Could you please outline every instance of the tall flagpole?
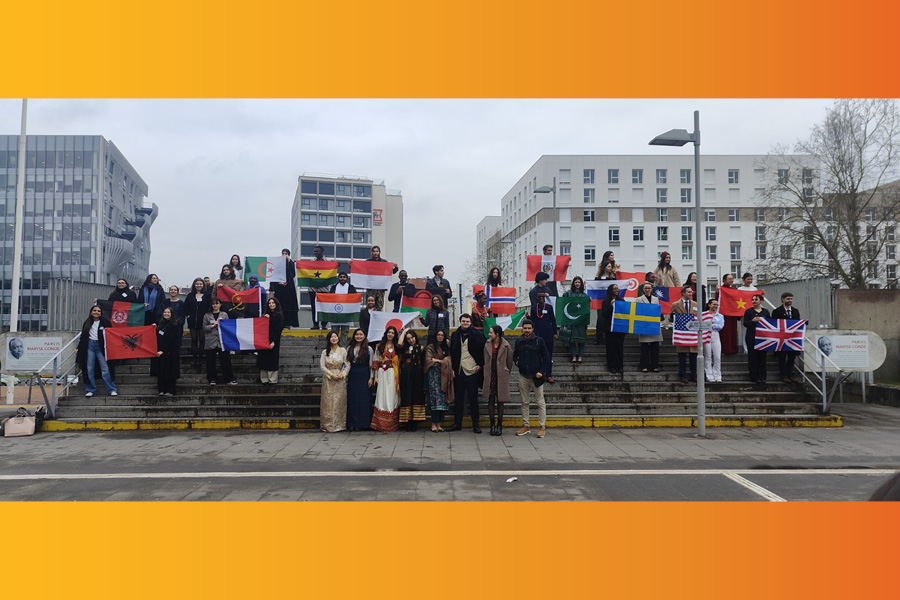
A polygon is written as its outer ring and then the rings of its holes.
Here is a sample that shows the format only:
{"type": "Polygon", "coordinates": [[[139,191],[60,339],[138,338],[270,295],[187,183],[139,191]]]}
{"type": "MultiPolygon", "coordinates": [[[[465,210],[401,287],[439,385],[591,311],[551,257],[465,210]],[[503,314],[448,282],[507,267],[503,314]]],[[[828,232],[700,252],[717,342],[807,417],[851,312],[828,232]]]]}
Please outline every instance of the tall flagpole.
{"type": "MultiPolygon", "coordinates": [[[[18,320],[21,279],[22,244],[24,200],[25,180],[26,142],[27,99],[22,99],[21,131],[19,139],[17,189],[15,217],[13,270],[11,282],[10,324],[8,340],[18,329],[18,320]]],[[[7,393],[6,404],[13,404],[15,392],[12,375],[7,364],[7,393]]]]}

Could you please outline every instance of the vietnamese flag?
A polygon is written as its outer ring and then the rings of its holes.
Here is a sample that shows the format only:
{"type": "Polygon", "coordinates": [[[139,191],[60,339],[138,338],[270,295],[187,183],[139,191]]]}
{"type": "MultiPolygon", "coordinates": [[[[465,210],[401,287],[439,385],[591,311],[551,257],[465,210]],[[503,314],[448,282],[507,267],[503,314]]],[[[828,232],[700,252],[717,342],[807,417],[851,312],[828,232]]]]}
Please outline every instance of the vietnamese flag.
{"type": "Polygon", "coordinates": [[[101,309],[103,315],[109,319],[113,327],[132,327],[145,325],[145,306],[141,303],[135,303],[116,301],[105,301],[101,300],[96,303],[101,309]]]}
{"type": "Polygon", "coordinates": [[[526,260],[526,281],[533,282],[537,273],[542,271],[547,273],[550,277],[549,281],[565,281],[571,257],[558,255],[527,255],[526,260]]]}
{"type": "Polygon", "coordinates": [[[386,290],[390,288],[393,271],[395,266],[393,262],[383,261],[351,260],[351,283],[357,288],[363,288],[367,290],[386,290]]]}
{"type": "Polygon", "coordinates": [[[431,307],[433,293],[421,290],[411,297],[401,296],[401,302],[399,312],[403,313],[416,312],[420,314],[423,319],[427,312],[431,307]]]}
{"type": "Polygon", "coordinates": [[[149,326],[131,327],[104,328],[104,336],[105,356],[106,360],[114,360],[136,358],[154,358],[158,357],[157,338],[157,329],[155,325],[147,325],[149,326]]]}
{"type": "Polygon", "coordinates": [[[751,300],[753,295],[763,295],[763,290],[739,290],[722,286],[718,288],[719,292],[719,312],[725,316],[742,317],[747,309],[751,308],[752,304],[751,300]]]}

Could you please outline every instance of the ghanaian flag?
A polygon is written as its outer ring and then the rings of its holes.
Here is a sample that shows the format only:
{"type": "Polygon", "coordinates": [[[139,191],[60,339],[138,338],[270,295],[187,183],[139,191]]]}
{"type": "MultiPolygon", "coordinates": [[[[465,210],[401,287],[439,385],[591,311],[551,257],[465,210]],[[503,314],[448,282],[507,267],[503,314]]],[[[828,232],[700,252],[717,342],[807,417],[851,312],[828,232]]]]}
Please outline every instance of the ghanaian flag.
{"type": "Polygon", "coordinates": [[[332,285],[337,282],[338,261],[332,261],[296,260],[297,278],[297,283],[298,287],[306,287],[319,288],[332,285]]]}

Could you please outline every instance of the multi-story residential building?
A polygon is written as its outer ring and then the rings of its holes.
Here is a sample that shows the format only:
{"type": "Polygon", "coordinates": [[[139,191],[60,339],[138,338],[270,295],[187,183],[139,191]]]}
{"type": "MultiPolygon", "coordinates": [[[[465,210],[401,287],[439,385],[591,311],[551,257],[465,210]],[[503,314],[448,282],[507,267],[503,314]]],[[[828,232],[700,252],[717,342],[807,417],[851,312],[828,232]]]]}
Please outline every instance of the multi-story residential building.
{"type": "MultiPolygon", "coordinates": [[[[367,178],[304,173],[299,177],[292,210],[291,224],[292,228],[291,245],[292,256],[304,259],[312,259],[315,245],[324,246],[326,259],[339,261],[344,267],[353,259],[368,259],[373,245],[380,246],[382,257],[403,267],[403,202],[401,190],[386,189],[383,181],[375,181],[367,178]]],[[[309,300],[305,290],[301,290],[301,305],[309,305],[309,300]]]]}
{"type": "MultiPolygon", "coordinates": [[[[657,266],[661,251],[668,251],[683,280],[696,268],[695,176],[691,154],[676,155],[568,156],[542,156],[512,187],[501,201],[500,223],[493,232],[482,226],[496,221],[482,221],[478,228],[479,239],[494,240],[484,251],[500,256],[505,280],[516,287],[521,300],[533,284],[525,281],[525,256],[540,253],[544,244],[552,243],[554,222],[553,193],[535,193],[535,189],[556,183],[557,254],[572,255],[570,274],[593,280],[604,251],[613,250],[621,271],[650,272],[657,266]]],[[[703,155],[701,161],[701,247],[705,283],[714,289],[725,273],[742,273],[757,256],[760,219],[766,220],[765,210],[761,214],[763,191],[773,178],[760,167],[760,155],[703,155]]],[[[756,275],[764,280],[767,274],[760,270],[756,275]]]]}
{"type": "MultiPolygon", "coordinates": [[[[149,231],[159,211],[155,204],[145,205],[148,186],[115,145],[101,136],[38,136],[26,136],[22,274],[19,323],[20,331],[47,329],[48,288],[50,279],[57,278],[113,285],[120,276],[139,286],[148,272],[151,251],[149,231]]],[[[19,135],[0,136],[0,263],[3,269],[0,284],[4,328],[9,324],[16,198],[19,135]]]]}

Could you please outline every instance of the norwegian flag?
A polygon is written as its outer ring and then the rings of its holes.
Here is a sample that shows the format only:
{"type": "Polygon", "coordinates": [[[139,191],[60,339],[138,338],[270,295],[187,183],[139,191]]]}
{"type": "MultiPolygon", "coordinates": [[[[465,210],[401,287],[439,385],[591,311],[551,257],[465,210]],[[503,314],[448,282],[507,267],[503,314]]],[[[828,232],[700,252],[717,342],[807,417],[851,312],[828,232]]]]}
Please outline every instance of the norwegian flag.
{"type": "MultiPolygon", "coordinates": [[[[695,321],[696,319],[695,315],[686,313],[672,313],[673,323],[673,345],[678,346],[697,346],[697,332],[688,329],[688,323],[695,321]]],[[[703,331],[703,343],[706,344],[710,343],[712,338],[711,331],[703,331]]],[[[705,321],[708,313],[703,315],[705,321]]],[[[708,320],[711,321],[711,315],[708,320]]]]}
{"type": "Polygon", "coordinates": [[[807,320],[771,319],[762,319],[756,323],[755,341],[754,350],[775,352],[782,351],[790,351],[803,352],[805,331],[807,320]]]}
{"type": "Polygon", "coordinates": [[[514,287],[485,286],[473,285],[473,297],[480,291],[485,291],[487,302],[486,306],[494,314],[514,314],[516,311],[516,295],[514,287]]]}

